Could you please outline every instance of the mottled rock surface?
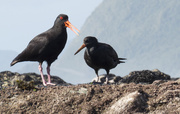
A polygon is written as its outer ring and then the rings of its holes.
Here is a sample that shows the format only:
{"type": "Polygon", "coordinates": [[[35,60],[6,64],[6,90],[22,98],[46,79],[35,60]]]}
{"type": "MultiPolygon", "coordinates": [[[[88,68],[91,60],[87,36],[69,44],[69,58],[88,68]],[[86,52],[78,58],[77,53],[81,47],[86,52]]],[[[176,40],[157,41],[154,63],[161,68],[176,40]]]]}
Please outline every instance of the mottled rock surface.
{"type": "MultiPolygon", "coordinates": [[[[16,72],[15,73],[8,71],[2,71],[4,72],[0,72],[0,88],[9,86],[13,86],[17,84],[16,83],[17,80],[22,81],[28,82],[33,81],[35,85],[42,86],[42,80],[40,75],[35,73],[28,73],[20,74],[16,72]]],[[[60,78],[56,76],[51,76],[51,81],[56,84],[59,85],[67,84],[68,85],[65,81],[60,78]]],[[[45,75],[45,79],[47,80],[47,75],[45,75]]]]}
{"type": "Polygon", "coordinates": [[[129,83],[133,82],[137,84],[138,83],[146,83],[150,84],[154,82],[156,80],[169,80],[171,79],[170,76],[162,72],[157,69],[153,70],[152,71],[150,70],[135,71],[128,73],[130,74],[124,77],[123,78],[120,82],[121,83],[129,83]]]}
{"type": "Polygon", "coordinates": [[[118,114],[127,113],[132,112],[130,113],[137,112],[146,112],[146,108],[148,107],[147,103],[148,99],[148,95],[142,91],[137,91],[130,93],[126,94],[122,97],[110,107],[108,111],[107,110],[105,114],[118,114]]]}
{"type": "Polygon", "coordinates": [[[139,83],[150,84],[154,82],[156,80],[162,80],[166,81],[171,79],[169,75],[162,72],[157,69],[153,70],[149,70],[135,71],[128,73],[130,74],[123,77],[117,76],[114,74],[113,74],[105,75],[107,74],[99,75],[99,81],[97,82],[97,77],[95,77],[92,81],[92,82],[96,82],[101,84],[106,84],[106,77],[108,77],[108,83],[111,84],[120,83],[118,84],[123,83],[132,83],[132,82],[137,84],[139,83]]]}
{"type": "MultiPolygon", "coordinates": [[[[66,85],[62,85],[43,87],[44,86],[38,87],[37,91],[31,90],[21,90],[13,86],[9,86],[1,89],[0,94],[0,113],[30,113],[34,114],[39,113],[58,114],[56,113],[65,114],[109,114],[117,114],[121,113],[128,114],[136,113],[141,114],[147,113],[148,114],[172,114],[170,113],[176,114],[180,113],[180,83],[179,78],[175,80],[156,80],[152,83],[148,84],[141,83],[135,84],[137,83],[127,83],[105,84],[101,85],[97,84],[92,84],[66,85]]],[[[8,71],[6,75],[10,75],[8,71]]]]}

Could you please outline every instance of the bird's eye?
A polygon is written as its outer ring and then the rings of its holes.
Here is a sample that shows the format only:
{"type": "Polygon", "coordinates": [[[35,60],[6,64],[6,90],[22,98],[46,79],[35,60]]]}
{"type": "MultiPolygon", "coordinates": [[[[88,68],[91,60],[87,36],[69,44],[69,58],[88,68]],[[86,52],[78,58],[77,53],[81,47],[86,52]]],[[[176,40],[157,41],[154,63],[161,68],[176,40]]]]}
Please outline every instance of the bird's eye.
{"type": "Polygon", "coordinates": [[[61,15],[60,19],[63,20],[63,17],[61,15]]]}

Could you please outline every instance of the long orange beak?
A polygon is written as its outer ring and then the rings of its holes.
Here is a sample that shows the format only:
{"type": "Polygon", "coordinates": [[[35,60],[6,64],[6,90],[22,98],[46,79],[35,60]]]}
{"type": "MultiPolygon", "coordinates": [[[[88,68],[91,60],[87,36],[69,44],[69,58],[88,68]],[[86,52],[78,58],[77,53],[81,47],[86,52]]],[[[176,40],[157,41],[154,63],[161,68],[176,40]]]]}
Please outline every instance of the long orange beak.
{"type": "Polygon", "coordinates": [[[74,33],[79,36],[79,34],[75,30],[77,30],[78,32],[81,32],[68,21],[64,22],[64,23],[66,27],[70,28],[74,33]],[[75,28],[73,29],[73,28],[75,28]],[[74,30],[74,29],[76,29],[74,30]]]}
{"type": "Polygon", "coordinates": [[[85,47],[87,46],[84,44],[76,51],[77,52],[73,55],[75,55],[79,52],[85,47]]]}

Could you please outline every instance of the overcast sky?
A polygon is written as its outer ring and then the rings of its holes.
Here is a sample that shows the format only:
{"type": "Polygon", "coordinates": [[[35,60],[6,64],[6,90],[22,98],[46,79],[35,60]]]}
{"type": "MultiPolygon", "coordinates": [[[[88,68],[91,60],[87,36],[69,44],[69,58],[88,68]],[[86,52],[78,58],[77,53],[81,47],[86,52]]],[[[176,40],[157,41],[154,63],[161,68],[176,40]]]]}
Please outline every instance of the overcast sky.
{"type": "MultiPolygon", "coordinates": [[[[55,20],[58,15],[62,13],[66,14],[69,16],[69,20],[73,25],[79,29],[81,29],[82,26],[86,19],[103,0],[49,0],[31,0],[27,1],[23,0],[0,0],[0,31],[0,50],[12,50],[17,52],[21,52],[27,45],[32,38],[41,33],[52,27],[55,20]]],[[[75,36],[75,35],[72,31],[68,30],[68,40],[71,41],[75,36]]]]}

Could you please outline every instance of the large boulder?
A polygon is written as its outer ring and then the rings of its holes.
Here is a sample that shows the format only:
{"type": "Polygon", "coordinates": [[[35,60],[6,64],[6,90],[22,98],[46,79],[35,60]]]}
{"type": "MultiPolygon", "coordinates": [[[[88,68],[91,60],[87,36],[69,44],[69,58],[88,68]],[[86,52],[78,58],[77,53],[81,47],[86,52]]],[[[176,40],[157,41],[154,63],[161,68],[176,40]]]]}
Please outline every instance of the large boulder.
{"type": "Polygon", "coordinates": [[[139,83],[145,83],[150,84],[154,82],[156,80],[169,80],[171,79],[170,76],[162,72],[157,69],[153,70],[152,71],[150,70],[135,71],[128,73],[130,74],[124,77],[122,78],[124,79],[120,80],[120,83],[132,83],[130,82],[139,83]]]}
{"type": "Polygon", "coordinates": [[[148,106],[147,102],[148,100],[148,95],[142,91],[136,91],[131,93],[125,95],[125,96],[121,98],[110,107],[108,111],[105,112],[105,114],[122,114],[132,112],[130,113],[137,112],[147,112],[145,111],[148,106]]]}

